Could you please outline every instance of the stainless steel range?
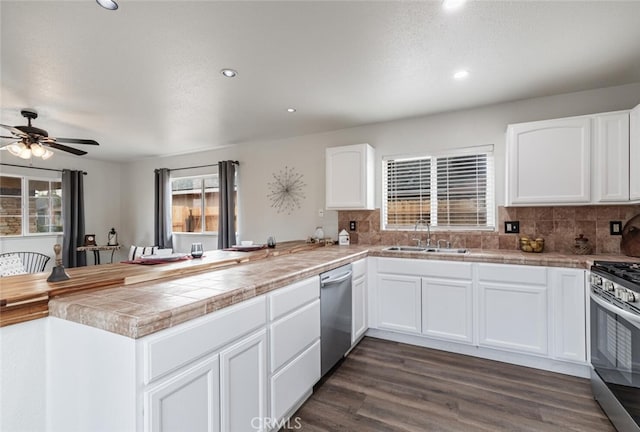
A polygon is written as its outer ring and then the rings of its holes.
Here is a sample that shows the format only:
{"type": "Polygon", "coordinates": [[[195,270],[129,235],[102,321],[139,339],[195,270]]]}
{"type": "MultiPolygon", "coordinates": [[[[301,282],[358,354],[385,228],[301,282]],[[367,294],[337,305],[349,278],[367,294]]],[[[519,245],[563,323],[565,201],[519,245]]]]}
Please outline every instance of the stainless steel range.
{"type": "Polygon", "coordinates": [[[640,263],[629,263],[596,261],[591,268],[590,285],[591,358],[592,370],[592,386],[595,397],[619,432],[640,432],[640,263]]]}

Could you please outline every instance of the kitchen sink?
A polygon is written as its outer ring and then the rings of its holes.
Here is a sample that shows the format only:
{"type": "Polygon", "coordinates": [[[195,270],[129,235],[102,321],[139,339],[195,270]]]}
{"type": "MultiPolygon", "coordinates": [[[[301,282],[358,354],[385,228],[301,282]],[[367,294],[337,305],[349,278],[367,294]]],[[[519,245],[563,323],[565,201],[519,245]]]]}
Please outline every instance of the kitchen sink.
{"type": "Polygon", "coordinates": [[[468,253],[468,250],[463,248],[442,248],[411,246],[391,246],[383,249],[384,251],[403,252],[417,252],[445,254],[463,254],[468,253]]]}
{"type": "Polygon", "coordinates": [[[421,252],[426,251],[427,248],[416,246],[392,246],[384,249],[386,251],[408,252],[421,252]]]}

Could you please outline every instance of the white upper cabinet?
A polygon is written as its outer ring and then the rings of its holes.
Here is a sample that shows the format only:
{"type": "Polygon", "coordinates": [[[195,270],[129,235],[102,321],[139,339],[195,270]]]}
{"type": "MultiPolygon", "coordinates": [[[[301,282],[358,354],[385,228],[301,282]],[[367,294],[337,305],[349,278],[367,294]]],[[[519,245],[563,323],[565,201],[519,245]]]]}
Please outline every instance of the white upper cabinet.
{"type": "Polygon", "coordinates": [[[633,111],[621,111],[509,125],[507,131],[506,206],[525,205],[623,203],[640,199],[640,174],[634,168],[640,161],[640,139],[638,135],[640,111],[637,106],[633,111]]]}
{"type": "Polygon", "coordinates": [[[531,205],[551,203],[590,203],[591,151],[591,118],[575,117],[509,125],[507,132],[507,205],[531,205]]]}
{"type": "Polygon", "coordinates": [[[595,202],[620,202],[629,200],[629,136],[630,132],[629,125],[629,111],[597,115],[594,119],[594,156],[593,164],[594,170],[593,197],[595,202]]]}
{"type": "Polygon", "coordinates": [[[347,146],[326,148],[326,208],[336,210],[361,209],[374,209],[374,150],[368,143],[347,146]]]}
{"type": "Polygon", "coordinates": [[[640,200],[640,104],[630,111],[630,156],[629,160],[630,180],[630,200],[640,200]]]}

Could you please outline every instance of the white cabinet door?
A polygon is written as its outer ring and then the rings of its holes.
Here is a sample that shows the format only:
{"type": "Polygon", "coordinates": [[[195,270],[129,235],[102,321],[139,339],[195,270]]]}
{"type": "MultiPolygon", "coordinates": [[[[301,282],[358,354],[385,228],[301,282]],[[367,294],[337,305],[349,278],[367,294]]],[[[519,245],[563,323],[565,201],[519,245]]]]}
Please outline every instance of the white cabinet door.
{"type": "Polygon", "coordinates": [[[270,332],[270,373],[274,372],[297,355],[307,347],[320,338],[321,327],[320,314],[320,300],[316,300],[312,303],[307,305],[276,321],[269,326],[270,332]]]}
{"type": "Polygon", "coordinates": [[[266,330],[263,329],[220,351],[220,415],[222,431],[263,431],[263,421],[267,414],[267,362],[266,357],[267,341],[266,330]]]}
{"type": "Polygon", "coordinates": [[[271,378],[271,384],[270,391],[271,397],[270,402],[271,410],[270,417],[274,420],[279,421],[295,407],[299,402],[312,388],[315,383],[320,379],[321,369],[320,340],[319,340],[296,357],[271,378]]]}
{"type": "Polygon", "coordinates": [[[602,114],[595,116],[594,159],[594,179],[593,202],[624,202],[629,201],[629,111],[602,114]]]}
{"type": "Polygon", "coordinates": [[[352,344],[356,343],[366,331],[368,327],[367,322],[367,302],[366,295],[367,291],[366,282],[366,278],[364,275],[354,279],[352,285],[352,344]]]}
{"type": "Polygon", "coordinates": [[[217,354],[189,368],[183,372],[166,379],[144,392],[145,408],[145,431],[156,432],[184,431],[201,432],[213,432],[220,431],[220,409],[219,360],[217,354]]]}
{"type": "Polygon", "coordinates": [[[586,362],[586,315],[585,270],[552,268],[548,271],[550,275],[550,297],[552,310],[551,317],[553,341],[553,349],[552,356],[556,358],[580,362],[586,362]]]}
{"type": "Polygon", "coordinates": [[[479,281],[479,345],[537,354],[546,355],[548,351],[548,338],[547,289],[546,285],[527,285],[519,283],[510,283],[487,282],[479,281]]]}
{"type": "Polygon", "coordinates": [[[374,150],[368,143],[348,146],[326,148],[326,208],[335,210],[342,209],[374,209],[374,150]]]}
{"type": "Polygon", "coordinates": [[[630,200],[640,200],[640,104],[630,111],[630,192],[630,200]]]}
{"type": "Polygon", "coordinates": [[[553,203],[588,203],[591,199],[591,117],[575,117],[509,125],[507,133],[507,205],[523,205],[553,203]]]}
{"type": "Polygon", "coordinates": [[[422,333],[425,335],[448,340],[469,343],[473,343],[473,310],[472,306],[473,286],[472,282],[427,278],[422,278],[422,333]]]}
{"type": "Polygon", "coordinates": [[[378,275],[377,283],[378,301],[378,328],[399,331],[409,333],[421,333],[421,281],[419,277],[404,276],[396,275],[384,275],[378,275]]]}

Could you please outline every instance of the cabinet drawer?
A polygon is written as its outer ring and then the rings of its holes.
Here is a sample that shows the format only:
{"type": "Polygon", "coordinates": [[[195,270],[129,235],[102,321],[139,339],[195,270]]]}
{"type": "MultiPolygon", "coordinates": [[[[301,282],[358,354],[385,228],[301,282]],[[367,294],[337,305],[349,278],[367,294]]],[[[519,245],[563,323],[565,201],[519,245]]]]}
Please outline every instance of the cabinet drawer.
{"type": "Polygon", "coordinates": [[[146,384],[172,371],[177,369],[210,352],[266,324],[266,298],[263,296],[223,309],[212,314],[150,336],[142,340],[142,347],[144,362],[144,379],[146,384]]]}
{"type": "Polygon", "coordinates": [[[311,346],[275,375],[271,378],[271,418],[276,419],[280,419],[292,409],[295,405],[313,386],[320,378],[320,341],[318,341],[311,346]]]}
{"type": "Polygon", "coordinates": [[[491,281],[509,283],[521,283],[531,285],[547,285],[547,270],[545,267],[527,266],[523,266],[507,264],[503,265],[495,264],[478,264],[479,281],[491,281]]]}
{"type": "Polygon", "coordinates": [[[275,320],[307,303],[319,298],[319,276],[314,276],[277,290],[269,295],[269,316],[270,320],[275,320]]]}
{"type": "Polygon", "coordinates": [[[271,345],[270,344],[271,366],[271,374],[310,344],[320,337],[320,301],[317,300],[312,303],[285,317],[277,321],[270,325],[271,345]]]}
{"type": "Polygon", "coordinates": [[[359,260],[352,263],[352,279],[354,280],[361,276],[364,276],[367,268],[366,259],[361,259],[363,260],[359,260]]]}
{"type": "Polygon", "coordinates": [[[381,258],[378,262],[378,272],[381,273],[435,277],[466,279],[470,280],[472,277],[472,264],[468,263],[451,261],[442,261],[440,260],[432,261],[425,259],[385,258],[381,258]]]}

